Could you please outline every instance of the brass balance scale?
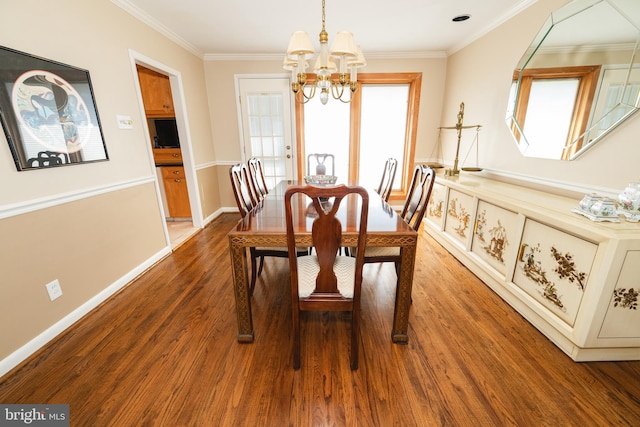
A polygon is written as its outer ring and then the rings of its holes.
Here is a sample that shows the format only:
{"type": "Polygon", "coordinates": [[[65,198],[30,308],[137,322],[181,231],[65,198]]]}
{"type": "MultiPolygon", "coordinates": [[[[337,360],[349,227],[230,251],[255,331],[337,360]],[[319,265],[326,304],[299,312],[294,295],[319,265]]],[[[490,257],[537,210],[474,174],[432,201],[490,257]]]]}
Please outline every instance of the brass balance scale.
{"type": "MultiPolygon", "coordinates": [[[[455,158],[453,168],[447,169],[445,171],[445,176],[454,176],[459,174],[461,170],[471,172],[478,172],[483,170],[477,165],[478,159],[478,137],[481,125],[475,125],[463,126],[464,111],[464,101],[460,105],[460,109],[457,115],[457,122],[455,126],[438,127],[438,138],[437,142],[438,158],[442,158],[441,132],[444,128],[445,130],[454,129],[457,131],[457,144],[455,158]],[[476,133],[474,139],[464,160],[463,165],[472,148],[476,146],[476,167],[471,167],[465,166],[460,169],[458,168],[460,147],[463,129],[471,129],[476,128],[476,133]]],[[[435,162],[433,163],[427,163],[427,165],[433,168],[440,168],[444,167],[441,163],[435,162]]]]}

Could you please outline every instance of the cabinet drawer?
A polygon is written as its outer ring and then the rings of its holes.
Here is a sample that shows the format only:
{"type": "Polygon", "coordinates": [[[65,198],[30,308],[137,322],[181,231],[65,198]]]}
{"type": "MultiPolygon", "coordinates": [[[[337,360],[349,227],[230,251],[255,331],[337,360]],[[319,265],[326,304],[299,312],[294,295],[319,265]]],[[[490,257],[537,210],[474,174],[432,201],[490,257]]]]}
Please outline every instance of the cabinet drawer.
{"type": "Polygon", "coordinates": [[[164,167],[160,168],[162,172],[162,176],[163,180],[174,179],[179,179],[184,180],[185,176],[184,171],[184,167],[180,166],[175,166],[177,167],[164,167]]]}
{"type": "Polygon", "coordinates": [[[181,152],[179,148],[162,148],[153,150],[155,163],[160,166],[163,165],[169,165],[174,164],[179,165],[183,164],[181,152]]]}
{"type": "Polygon", "coordinates": [[[597,249],[597,245],[549,226],[526,219],[513,280],[515,284],[569,325],[573,326],[585,292],[597,249]]]}

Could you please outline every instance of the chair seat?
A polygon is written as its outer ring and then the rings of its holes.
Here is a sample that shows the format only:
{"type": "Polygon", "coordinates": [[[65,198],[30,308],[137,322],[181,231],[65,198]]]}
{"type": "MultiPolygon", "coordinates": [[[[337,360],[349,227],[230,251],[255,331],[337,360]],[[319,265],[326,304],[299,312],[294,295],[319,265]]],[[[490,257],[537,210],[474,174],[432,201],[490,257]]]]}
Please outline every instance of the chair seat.
{"type": "MultiPolygon", "coordinates": [[[[309,297],[316,286],[316,279],[320,270],[316,255],[311,255],[297,258],[298,268],[298,275],[299,297],[300,299],[309,297]]],[[[343,297],[348,298],[353,298],[356,259],[349,256],[337,256],[334,265],[334,271],[336,275],[338,284],[338,288],[343,297]]]]}

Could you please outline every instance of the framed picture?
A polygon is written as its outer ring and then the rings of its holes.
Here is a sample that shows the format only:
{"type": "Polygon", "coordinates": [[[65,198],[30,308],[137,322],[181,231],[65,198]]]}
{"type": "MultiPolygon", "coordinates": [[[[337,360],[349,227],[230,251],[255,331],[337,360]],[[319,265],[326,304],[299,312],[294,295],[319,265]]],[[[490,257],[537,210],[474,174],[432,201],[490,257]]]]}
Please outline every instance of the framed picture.
{"type": "Polygon", "coordinates": [[[108,160],[108,156],[104,140],[88,71],[0,46],[0,120],[16,166],[19,171],[30,170],[108,160]]]}

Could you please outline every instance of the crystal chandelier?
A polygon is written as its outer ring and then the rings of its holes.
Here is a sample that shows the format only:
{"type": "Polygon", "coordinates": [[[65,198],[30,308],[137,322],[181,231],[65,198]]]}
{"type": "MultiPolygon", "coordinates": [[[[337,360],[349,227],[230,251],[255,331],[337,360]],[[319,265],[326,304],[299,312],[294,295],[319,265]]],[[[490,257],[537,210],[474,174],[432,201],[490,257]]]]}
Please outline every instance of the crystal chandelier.
{"type": "Polygon", "coordinates": [[[332,97],[346,103],[351,102],[351,94],[357,90],[357,69],[366,65],[360,46],[356,45],[352,33],[344,31],[338,32],[330,50],[328,46],[328,34],[325,29],[325,0],[322,0],[322,29],[319,35],[320,51],[314,66],[316,78],[313,84],[307,84],[307,77],[306,70],[309,64],[306,60],[314,54],[315,50],[307,33],[303,31],[296,31],[291,36],[283,65],[284,69],[291,70],[292,74],[292,90],[298,102],[306,103],[314,96],[319,88],[321,104],[326,104],[331,93],[332,97]],[[338,71],[337,77],[333,75],[338,71]],[[338,61],[337,65],[334,56],[338,61]]]}

